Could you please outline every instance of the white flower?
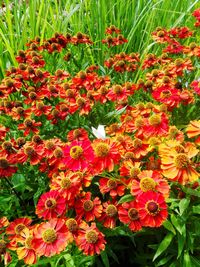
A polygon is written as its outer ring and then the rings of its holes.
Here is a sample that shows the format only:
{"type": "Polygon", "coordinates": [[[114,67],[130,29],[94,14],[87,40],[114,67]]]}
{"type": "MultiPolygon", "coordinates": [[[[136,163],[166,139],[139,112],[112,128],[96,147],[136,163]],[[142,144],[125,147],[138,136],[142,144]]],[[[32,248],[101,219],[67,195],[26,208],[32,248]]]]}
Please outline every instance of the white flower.
{"type": "Polygon", "coordinates": [[[96,138],[97,137],[99,139],[106,139],[106,136],[104,126],[106,125],[99,125],[97,129],[96,130],[93,126],[92,128],[92,132],[96,138]]]}

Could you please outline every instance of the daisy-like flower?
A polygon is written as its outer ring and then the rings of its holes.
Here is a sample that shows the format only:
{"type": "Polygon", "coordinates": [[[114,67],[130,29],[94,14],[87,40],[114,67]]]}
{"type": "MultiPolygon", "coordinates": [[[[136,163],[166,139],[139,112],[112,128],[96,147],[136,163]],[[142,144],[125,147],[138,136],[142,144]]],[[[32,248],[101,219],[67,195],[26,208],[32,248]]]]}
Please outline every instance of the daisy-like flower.
{"type": "Polygon", "coordinates": [[[101,251],[105,249],[105,246],[106,242],[104,238],[104,234],[98,230],[95,223],[91,223],[91,226],[89,226],[85,223],[82,223],[80,226],[80,230],[79,230],[77,238],[76,237],[75,241],[79,249],[82,250],[85,255],[89,255],[93,256],[95,254],[100,254],[101,251]]]}
{"type": "Polygon", "coordinates": [[[115,200],[111,202],[110,201],[106,202],[103,203],[103,211],[102,215],[98,220],[102,222],[103,222],[104,227],[112,229],[115,228],[117,219],[118,219],[118,205],[116,200],[115,200]]]}
{"type": "Polygon", "coordinates": [[[125,224],[127,224],[129,228],[133,231],[138,231],[142,229],[142,225],[139,214],[138,209],[138,205],[136,201],[134,200],[135,201],[127,202],[123,203],[118,209],[119,220],[125,224]]]}
{"type": "Polygon", "coordinates": [[[67,239],[69,243],[72,243],[75,239],[77,236],[79,228],[79,223],[81,223],[76,220],[77,219],[72,218],[68,218],[66,221],[66,226],[68,231],[67,232],[67,239]]]}
{"type": "Polygon", "coordinates": [[[119,196],[125,195],[124,194],[125,187],[124,184],[120,183],[121,182],[115,179],[107,178],[101,178],[99,181],[99,189],[102,194],[109,193],[112,198],[114,198],[118,195],[119,196]]]}
{"type": "Polygon", "coordinates": [[[3,260],[4,261],[4,266],[5,266],[9,263],[10,263],[12,259],[10,254],[7,250],[9,247],[9,243],[7,243],[4,239],[0,239],[0,264],[3,260]],[[2,258],[3,256],[3,259],[2,258]]]}
{"type": "Polygon", "coordinates": [[[186,131],[188,137],[191,138],[198,136],[196,140],[195,141],[196,144],[200,145],[200,119],[199,121],[195,120],[196,121],[190,121],[189,125],[187,126],[186,131]]]}
{"type": "MultiPolygon", "coordinates": [[[[133,160],[132,159],[128,159],[123,162],[122,163],[119,170],[120,172],[120,176],[123,176],[131,178],[137,178],[139,173],[141,172],[140,165],[141,165],[140,162],[133,162],[133,160]]],[[[126,152],[126,156],[128,156],[127,154],[126,152]]]]}
{"type": "Polygon", "coordinates": [[[191,86],[196,93],[196,94],[200,95],[200,82],[198,80],[194,80],[191,84],[190,86],[191,86]]]}
{"type": "Polygon", "coordinates": [[[67,229],[64,220],[59,218],[54,218],[46,222],[44,222],[39,225],[35,227],[33,234],[32,245],[35,250],[37,255],[39,256],[43,256],[50,257],[56,254],[58,254],[65,249],[68,243],[67,236],[67,229]]]}
{"type": "Polygon", "coordinates": [[[93,161],[94,155],[93,150],[91,144],[89,140],[84,140],[82,141],[74,141],[69,145],[66,146],[63,151],[64,153],[64,157],[63,162],[67,167],[69,169],[74,171],[87,169],[87,168],[92,161],[93,161]]]}
{"type": "Polygon", "coordinates": [[[110,139],[107,139],[103,140],[99,139],[94,141],[92,145],[94,150],[95,159],[94,157],[93,167],[93,171],[97,173],[101,173],[102,171],[106,169],[110,172],[114,169],[114,165],[118,163],[121,157],[120,156],[119,151],[120,145],[110,139]]]}
{"type": "Polygon", "coordinates": [[[165,220],[166,220],[168,215],[167,206],[164,197],[161,193],[150,191],[149,191],[140,195],[136,200],[138,204],[139,215],[143,226],[152,227],[160,227],[165,220]]]}
{"type": "Polygon", "coordinates": [[[169,141],[167,144],[164,144],[160,145],[159,149],[159,153],[161,158],[161,164],[162,174],[167,178],[170,180],[174,181],[178,181],[180,183],[184,185],[188,183],[188,182],[192,182],[196,181],[199,177],[199,173],[194,169],[192,161],[192,158],[197,155],[199,151],[194,145],[190,143],[186,143],[185,147],[179,144],[180,145],[171,145],[172,142],[169,141]]]}
{"type": "Polygon", "coordinates": [[[134,196],[138,196],[148,191],[154,191],[162,193],[165,198],[166,198],[169,196],[169,192],[170,188],[166,180],[163,178],[162,177],[159,172],[150,170],[145,170],[141,172],[138,175],[139,180],[133,179],[131,185],[131,194],[134,196]]]}
{"type": "Polygon", "coordinates": [[[14,221],[10,223],[6,229],[6,234],[8,235],[8,239],[11,241],[9,245],[10,250],[11,249],[15,249],[16,247],[16,242],[17,238],[19,238],[22,231],[26,228],[30,228],[30,223],[31,225],[32,221],[31,219],[27,217],[22,217],[24,218],[18,218],[14,220],[14,221]]]}
{"type": "Polygon", "coordinates": [[[75,209],[78,219],[82,218],[84,217],[87,222],[89,222],[95,220],[95,218],[99,218],[101,216],[103,208],[102,207],[100,199],[97,197],[96,196],[93,200],[91,192],[87,192],[82,198],[78,198],[76,202],[75,203],[75,209]]]}
{"type": "Polygon", "coordinates": [[[68,170],[64,173],[65,172],[61,172],[57,175],[53,175],[53,177],[50,183],[50,186],[51,190],[56,190],[61,194],[59,195],[63,196],[66,200],[67,205],[72,206],[73,206],[74,202],[75,199],[80,192],[81,188],[81,179],[79,174],[68,170]]]}
{"type": "Polygon", "coordinates": [[[143,127],[144,131],[144,135],[147,137],[158,136],[164,136],[168,134],[169,124],[167,116],[165,113],[162,113],[158,114],[154,114],[149,117],[148,124],[143,127]]]}
{"type": "Polygon", "coordinates": [[[0,155],[0,178],[7,177],[9,177],[13,175],[13,173],[16,173],[17,169],[17,167],[13,165],[4,157],[1,157],[0,155]]]}
{"type": "Polygon", "coordinates": [[[37,260],[36,252],[35,251],[32,246],[32,242],[33,236],[32,230],[30,230],[27,228],[21,231],[20,236],[20,237],[17,241],[19,245],[16,250],[18,257],[19,260],[21,260],[23,259],[25,263],[29,265],[30,264],[35,264],[37,260]]]}
{"type": "Polygon", "coordinates": [[[40,198],[37,204],[35,213],[36,213],[39,218],[43,218],[48,220],[52,218],[56,218],[62,216],[66,211],[66,202],[65,198],[61,196],[59,192],[55,190],[53,190],[43,194],[40,198]]]}

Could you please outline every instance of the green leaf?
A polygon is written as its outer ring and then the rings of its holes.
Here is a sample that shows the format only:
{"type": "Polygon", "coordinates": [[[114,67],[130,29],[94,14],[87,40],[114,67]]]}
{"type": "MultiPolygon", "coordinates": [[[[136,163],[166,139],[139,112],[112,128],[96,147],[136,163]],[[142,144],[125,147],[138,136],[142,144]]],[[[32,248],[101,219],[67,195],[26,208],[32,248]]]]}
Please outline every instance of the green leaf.
{"type": "Polygon", "coordinates": [[[188,208],[190,201],[189,199],[185,198],[181,200],[179,204],[180,215],[182,215],[184,211],[188,208]]]}
{"type": "Polygon", "coordinates": [[[177,235],[178,239],[178,252],[177,259],[180,257],[184,247],[185,243],[185,236],[182,235],[178,233],[177,235]]]}
{"type": "Polygon", "coordinates": [[[184,259],[183,263],[184,263],[183,267],[192,267],[192,264],[189,253],[186,251],[184,254],[184,259]]]}
{"type": "Polygon", "coordinates": [[[172,255],[167,256],[169,257],[165,257],[160,260],[156,265],[156,267],[163,266],[163,265],[167,266],[165,264],[174,256],[172,255]]]}
{"type": "Polygon", "coordinates": [[[178,220],[174,214],[173,215],[172,213],[171,218],[172,223],[179,233],[182,234],[182,225],[181,225],[179,220],[178,220]]]}
{"type": "Polygon", "coordinates": [[[163,253],[167,248],[170,244],[174,236],[172,233],[168,233],[160,244],[154,256],[153,261],[155,261],[155,259],[163,253]]]}
{"type": "Polygon", "coordinates": [[[185,192],[187,194],[199,197],[200,199],[200,191],[199,191],[189,188],[183,186],[182,188],[183,192],[185,192]]]}
{"type": "Polygon", "coordinates": [[[192,209],[193,213],[200,214],[200,205],[198,206],[193,206],[192,209]]]}
{"type": "Polygon", "coordinates": [[[191,260],[193,264],[193,265],[191,266],[200,267],[200,260],[192,256],[190,256],[191,260]]]}
{"type": "Polygon", "coordinates": [[[14,188],[19,191],[24,192],[25,188],[25,177],[23,175],[19,174],[14,174],[12,177],[13,188],[14,188]]]}
{"type": "Polygon", "coordinates": [[[108,256],[106,251],[105,250],[101,252],[101,258],[103,262],[105,267],[110,267],[109,262],[108,256]]]}
{"type": "Polygon", "coordinates": [[[124,203],[125,202],[129,202],[133,200],[134,199],[132,195],[130,194],[128,194],[120,198],[120,201],[119,199],[118,204],[124,203]]]}
{"type": "Polygon", "coordinates": [[[163,224],[163,225],[166,229],[170,231],[171,231],[175,236],[176,232],[172,224],[169,220],[166,220],[163,224]]]}

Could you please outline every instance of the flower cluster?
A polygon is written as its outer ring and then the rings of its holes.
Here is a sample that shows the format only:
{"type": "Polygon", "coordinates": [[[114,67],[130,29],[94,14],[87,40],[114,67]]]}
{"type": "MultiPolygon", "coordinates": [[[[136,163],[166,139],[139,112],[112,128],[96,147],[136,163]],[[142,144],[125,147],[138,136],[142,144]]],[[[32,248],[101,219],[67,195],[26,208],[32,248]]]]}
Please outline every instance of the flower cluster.
{"type": "MultiPolygon", "coordinates": [[[[16,58],[19,65],[8,70],[0,86],[0,113],[10,124],[0,125],[0,180],[12,181],[12,176],[24,168],[27,172],[34,169],[48,181],[49,191],[41,193],[34,208],[32,219],[28,216],[12,219],[4,217],[0,218],[0,253],[6,264],[12,259],[9,251],[15,251],[19,259],[23,259],[26,264],[34,264],[41,256],[50,257],[65,250],[69,244],[73,243],[86,255],[100,254],[107,244],[105,229],[112,230],[118,227],[126,227],[127,231],[137,232],[146,227],[156,228],[161,226],[168,217],[167,201],[170,196],[173,183],[190,188],[199,177],[200,120],[192,120],[183,128],[173,124],[173,111],[182,104],[186,106],[197,103],[200,92],[199,80],[190,80],[188,76],[194,72],[193,56],[199,57],[200,47],[192,42],[187,46],[178,42],[191,36],[193,32],[187,27],[179,27],[168,30],[158,28],[152,35],[154,40],[167,46],[161,55],[147,54],[142,62],[138,53],[127,54],[123,52],[111,56],[104,64],[109,68],[113,67],[116,72],[132,72],[140,68],[143,72],[143,78],[134,83],[130,81],[115,83],[110,76],[101,76],[98,71],[98,66],[90,66],[85,70],[79,70],[75,74],[59,69],[52,73],[48,68],[48,59],[74,46],[93,44],[89,37],[81,32],[73,36],[56,33],[53,37],[42,42],[37,38],[27,44],[28,49],[19,52],[16,58]],[[94,138],[90,129],[90,116],[99,106],[117,115],[117,120],[105,126],[105,133],[99,138],[94,138]],[[143,96],[148,96],[152,101],[134,101],[135,95],[143,96]],[[178,52],[184,58],[175,58],[178,52]],[[82,119],[84,127],[79,124],[82,119]],[[186,78],[191,82],[185,82],[186,78]],[[76,124],[71,126],[76,120],[76,124]]],[[[106,29],[106,34],[117,34],[117,37],[109,36],[102,42],[112,46],[128,42],[114,25],[106,29]]],[[[65,61],[71,60],[69,51],[64,57],[65,61]]],[[[198,18],[197,10],[194,16],[198,18]]]]}

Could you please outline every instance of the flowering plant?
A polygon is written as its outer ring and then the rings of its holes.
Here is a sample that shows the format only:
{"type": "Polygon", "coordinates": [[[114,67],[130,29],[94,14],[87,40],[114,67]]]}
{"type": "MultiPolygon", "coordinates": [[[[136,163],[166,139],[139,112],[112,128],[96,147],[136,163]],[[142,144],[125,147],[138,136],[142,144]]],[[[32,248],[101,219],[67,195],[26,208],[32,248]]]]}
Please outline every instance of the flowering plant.
{"type": "MultiPolygon", "coordinates": [[[[47,264],[49,257],[62,264],[69,259],[77,266],[87,266],[96,260],[108,267],[109,261],[121,264],[123,256],[120,251],[126,251],[127,255],[135,254],[128,262],[152,266],[174,266],[176,260],[180,266],[191,266],[200,262],[198,245],[199,231],[200,198],[199,175],[200,170],[199,159],[200,132],[199,105],[200,84],[195,75],[195,68],[200,56],[200,48],[196,43],[187,41],[192,36],[196,38],[197,31],[184,27],[178,27],[167,30],[158,28],[152,33],[152,38],[163,46],[161,54],[147,54],[143,60],[138,53],[124,53],[112,54],[112,48],[128,41],[114,25],[106,29],[106,37],[102,41],[110,50],[110,56],[105,59],[104,66],[90,65],[84,70],[80,70],[73,51],[75,47],[89,47],[94,45],[89,36],[79,32],[75,35],[57,33],[51,38],[42,41],[38,37],[28,43],[25,51],[20,50],[16,58],[19,66],[8,69],[0,87],[0,166],[1,198],[2,202],[0,224],[1,232],[0,249],[1,259],[7,264],[20,260],[27,264],[47,264]],[[140,73],[140,79],[133,83],[134,73],[140,73]],[[62,61],[62,69],[53,68],[62,61]],[[122,239],[126,246],[120,246],[122,239]],[[125,249],[127,245],[132,251],[125,249]]],[[[193,14],[197,21],[194,27],[199,27],[199,10],[195,10],[193,14]]]]}

